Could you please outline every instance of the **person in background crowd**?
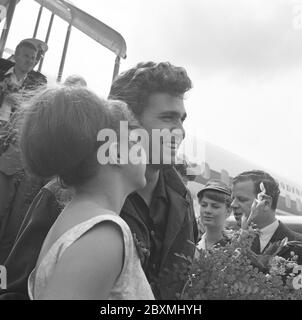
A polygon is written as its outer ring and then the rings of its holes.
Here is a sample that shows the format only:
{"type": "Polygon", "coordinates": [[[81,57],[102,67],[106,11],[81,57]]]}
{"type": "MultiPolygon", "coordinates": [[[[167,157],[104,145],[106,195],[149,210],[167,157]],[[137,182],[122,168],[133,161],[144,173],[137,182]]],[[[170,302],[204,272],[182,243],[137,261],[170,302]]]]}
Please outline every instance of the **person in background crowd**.
{"type": "Polygon", "coordinates": [[[225,228],[226,220],[229,216],[231,212],[230,203],[231,205],[231,190],[226,184],[219,180],[210,180],[205,186],[204,188],[200,190],[197,194],[200,206],[200,212],[201,220],[206,230],[197,246],[198,249],[209,250],[216,245],[224,245],[230,240],[225,232],[225,228]]]}
{"type": "Polygon", "coordinates": [[[44,85],[47,81],[44,75],[33,70],[34,66],[38,63],[42,55],[46,52],[48,47],[42,41],[35,39],[24,39],[17,45],[13,59],[8,60],[0,59],[0,196],[0,264],[4,262],[9,253],[16,238],[17,233],[25,216],[27,209],[41,187],[45,184],[44,180],[30,175],[25,171],[21,158],[17,139],[18,135],[18,119],[22,111],[18,112],[20,104],[27,95],[33,94],[34,90],[44,85]]]}
{"type": "MultiPolygon", "coordinates": [[[[242,224],[242,217],[249,217],[253,204],[257,199],[258,194],[264,193],[265,200],[262,201],[261,205],[257,206],[257,213],[252,221],[260,230],[260,236],[256,236],[251,248],[256,254],[262,253],[264,249],[268,247],[271,243],[288,238],[288,241],[302,241],[302,235],[291,230],[285,226],[282,222],[277,220],[276,215],[276,210],[280,192],[279,187],[274,178],[264,171],[258,170],[254,170],[244,172],[238,175],[233,179],[232,194],[232,201],[231,205],[235,215],[240,218],[242,224]],[[263,184],[265,191],[261,191],[260,184],[263,184]]],[[[278,255],[286,259],[290,257],[290,252],[293,251],[299,256],[298,263],[302,264],[302,251],[300,247],[296,246],[286,246],[278,255]]]]}
{"type": "Polygon", "coordinates": [[[71,75],[67,77],[64,82],[64,85],[71,86],[78,86],[87,87],[87,83],[85,79],[82,76],[78,75],[71,75]]]}
{"type": "Polygon", "coordinates": [[[48,49],[47,44],[40,40],[32,38],[23,40],[16,46],[15,53],[10,59],[0,59],[0,81],[1,105],[5,96],[10,93],[17,92],[20,90],[32,90],[47,83],[46,77],[38,71],[34,71],[33,69],[44,55],[48,49]]]}

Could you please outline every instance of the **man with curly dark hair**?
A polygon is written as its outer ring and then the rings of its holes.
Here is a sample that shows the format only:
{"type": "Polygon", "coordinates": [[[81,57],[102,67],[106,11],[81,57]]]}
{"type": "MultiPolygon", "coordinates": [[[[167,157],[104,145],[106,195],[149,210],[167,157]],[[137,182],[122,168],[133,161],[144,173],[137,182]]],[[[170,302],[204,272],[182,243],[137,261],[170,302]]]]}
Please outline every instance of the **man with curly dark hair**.
{"type": "Polygon", "coordinates": [[[146,62],[140,63],[135,67],[123,73],[113,81],[109,98],[121,100],[126,102],[139,121],[142,126],[149,133],[149,161],[146,172],[147,184],[145,188],[134,193],[128,197],[122,210],[121,217],[126,220],[139,242],[144,244],[150,254],[142,258],[143,267],[157,299],[173,299],[183,284],[174,277],[175,264],[181,265],[181,259],[175,254],[183,254],[192,258],[195,250],[193,243],[197,241],[197,229],[191,197],[174,166],[178,147],[185,134],[183,125],[186,115],[184,104],[184,94],[191,89],[192,83],[184,68],[177,67],[167,62],[163,63],[146,62]],[[171,140],[166,142],[164,138],[159,141],[154,141],[153,131],[157,130],[168,130],[171,134],[171,140]],[[155,159],[158,153],[160,154],[159,161],[155,159]],[[164,161],[170,159],[170,163],[164,161]]]}

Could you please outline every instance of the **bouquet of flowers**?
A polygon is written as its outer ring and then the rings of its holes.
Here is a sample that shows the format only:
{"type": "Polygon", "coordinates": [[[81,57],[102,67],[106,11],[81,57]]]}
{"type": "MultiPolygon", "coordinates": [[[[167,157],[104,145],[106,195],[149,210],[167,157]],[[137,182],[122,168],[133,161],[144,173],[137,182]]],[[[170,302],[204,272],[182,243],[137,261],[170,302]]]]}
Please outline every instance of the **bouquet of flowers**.
{"type": "Polygon", "coordinates": [[[194,261],[183,256],[183,263],[188,265],[192,264],[189,274],[182,274],[178,271],[178,277],[187,281],[184,287],[177,297],[181,299],[206,300],[213,300],[217,299],[224,300],[243,300],[276,299],[291,300],[302,299],[302,282],[301,275],[297,275],[298,272],[297,257],[292,250],[288,259],[277,256],[284,250],[288,250],[292,246],[302,245],[301,243],[296,242],[288,242],[287,239],[271,244],[261,255],[257,255],[251,251],[251,245],[258,231],[251,227],[246,230],[235,231],[229,243],[225,246],[217,246],[209,252],[196,249],[198,253],[194,261]]]}

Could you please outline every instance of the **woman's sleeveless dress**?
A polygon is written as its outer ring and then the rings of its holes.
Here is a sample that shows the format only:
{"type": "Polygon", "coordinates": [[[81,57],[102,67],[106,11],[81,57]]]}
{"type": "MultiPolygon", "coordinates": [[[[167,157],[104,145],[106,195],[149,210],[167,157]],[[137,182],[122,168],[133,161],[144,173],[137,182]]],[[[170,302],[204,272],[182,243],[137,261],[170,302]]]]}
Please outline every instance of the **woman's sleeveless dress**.
{"type": "Polygon", "coordinates": [[[124,262],[122,270],[113,287],[108,299],[121,300],[153,300],[154,298],[152,291],[140,263],[130,229],[126,222],[118,216],[111,214],[104,214],[102,215],[96,216],[73,227],[56,240],[44,257],[39,265],[32,271],[28,280],[28,286],[29,296],[32,300],[40,298],[44,291],[57,263],[65,250],[84,234],[97,224],[107,221],[111,221],[117,224],[122,229],[124,244],[124,262]]]}

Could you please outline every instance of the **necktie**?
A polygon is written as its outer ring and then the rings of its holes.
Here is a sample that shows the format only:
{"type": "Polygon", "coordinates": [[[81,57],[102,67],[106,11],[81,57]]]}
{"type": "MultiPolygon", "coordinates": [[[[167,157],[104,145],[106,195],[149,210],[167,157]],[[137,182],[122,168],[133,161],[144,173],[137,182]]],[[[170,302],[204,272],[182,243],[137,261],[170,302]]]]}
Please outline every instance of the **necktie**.
{"type": "Polygon", "coordinates": [[[260,254],[261,252],[260,239],[258,233],[255,237],[251,247],[251,250],[257,254],[260,254]]]}

